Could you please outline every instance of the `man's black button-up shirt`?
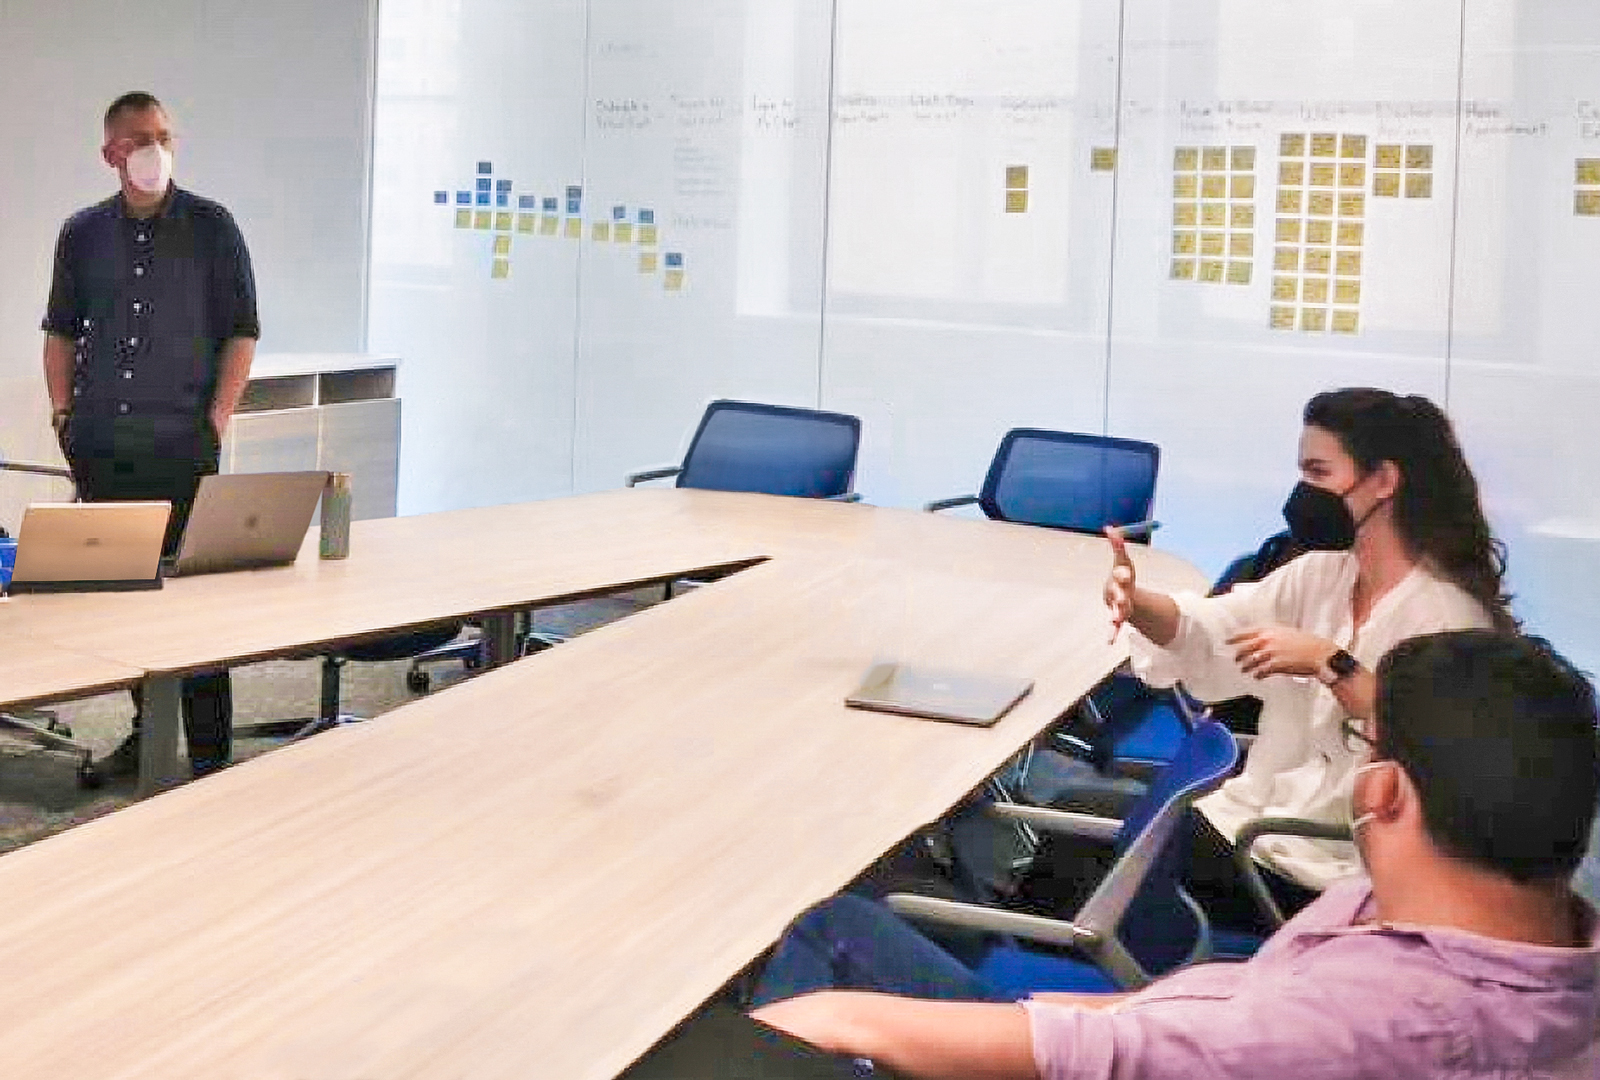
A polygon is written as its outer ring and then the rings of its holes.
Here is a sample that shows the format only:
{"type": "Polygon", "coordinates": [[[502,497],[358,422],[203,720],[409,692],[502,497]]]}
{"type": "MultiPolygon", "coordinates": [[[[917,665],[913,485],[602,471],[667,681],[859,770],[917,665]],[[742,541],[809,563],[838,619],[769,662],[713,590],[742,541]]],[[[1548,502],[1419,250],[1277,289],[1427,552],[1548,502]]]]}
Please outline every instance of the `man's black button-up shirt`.
{"type": "Polygon", "coordinates": [[[102,420],[121,415],[204,415],[215,394],[220,353],[228,338],[259,337],[253,274],[245,242],[230,214],[221,205],[173,186],[157,215],[142,219],[129,215],[121,194],[74,214],[62,227],[56,251],[52,286],[43,330],[76,341],[73,411],[83,420],[102,420]]]}

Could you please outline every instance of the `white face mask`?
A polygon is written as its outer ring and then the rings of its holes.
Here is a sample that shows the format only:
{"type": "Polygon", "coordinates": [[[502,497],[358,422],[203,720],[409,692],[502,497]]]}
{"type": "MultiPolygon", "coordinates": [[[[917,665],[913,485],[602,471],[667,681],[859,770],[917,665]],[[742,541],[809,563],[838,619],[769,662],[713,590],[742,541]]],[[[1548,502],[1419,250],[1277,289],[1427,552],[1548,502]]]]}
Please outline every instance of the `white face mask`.
{"type": "Polygon", "coordinates": [[[173,157],[171,151],[158,144],[153,143],[132,151],[126,158],[126,172],[130,183],[141,191],[150,194],[164,194],[171,180],[173,167],[173,157]]]}

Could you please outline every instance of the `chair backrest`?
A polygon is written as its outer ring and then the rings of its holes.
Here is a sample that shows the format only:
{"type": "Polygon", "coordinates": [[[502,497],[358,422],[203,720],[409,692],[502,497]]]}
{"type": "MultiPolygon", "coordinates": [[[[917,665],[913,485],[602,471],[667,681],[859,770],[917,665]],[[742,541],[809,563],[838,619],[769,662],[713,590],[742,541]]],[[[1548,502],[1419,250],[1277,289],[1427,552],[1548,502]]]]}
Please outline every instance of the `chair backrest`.
{"type": "Polygon", "coordinates": [[[860,419],[849,415],[809,409],[719,399],[709,404],[686,454],[676,485],[680,487],[761,493],[812,498],[831,498],[851,491],[860,435],[860,419]]]}
{"type": "Polygon", "coordinates": [[[1005,434],[990,465],[978,502],[990,519],[1097,534],[1107,525],[1130,524],[1149,519],[1161,453],[1155,444],[1129,439],[1019,427],[1005,434]]]}
{"type": "Polygon", "coordinates": [[[1102,931],[1111,950],[1124,949],[1147,974],[1158,974],[1187,961],[1210,932],[1203,915],[1181,889],[1188,848],[1188,820],[1194,800],[1218,787],[1237,765],[1239,750],[1233,734],[1214,720],[1202,717],[1186,735],[1172,761],[1151,780],[1144,794],[1128,809],[1115,845],[1117,861],[1079,912],[1075,921],[1102,931]]]}

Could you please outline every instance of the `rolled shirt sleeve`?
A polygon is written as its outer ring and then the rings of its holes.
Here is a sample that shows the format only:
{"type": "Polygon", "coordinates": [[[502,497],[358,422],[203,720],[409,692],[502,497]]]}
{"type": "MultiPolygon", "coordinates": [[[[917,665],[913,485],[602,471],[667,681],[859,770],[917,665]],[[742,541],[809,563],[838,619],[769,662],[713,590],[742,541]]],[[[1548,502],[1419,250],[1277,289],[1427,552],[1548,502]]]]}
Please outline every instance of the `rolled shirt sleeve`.
{"type": "Polygon", "coordinates": [[[70,220],[62,226],[56,245],[51,284],[46,313],[40,328],[48,334],[74,339],[79,335],[81,314],[76,285],[76,269],[74,265],[73,225],[70,220]]]}
{"type": "Polygon", "coordinates": [[[251,259],[242,234],[231,214],[219,207],[219,212],[216,254],[212,269],[213,279],[212,313],[216,321],[216,337],[222,340],[234,338],[260,338],[260,327],[257,310],[256,289],[251,259]]]}

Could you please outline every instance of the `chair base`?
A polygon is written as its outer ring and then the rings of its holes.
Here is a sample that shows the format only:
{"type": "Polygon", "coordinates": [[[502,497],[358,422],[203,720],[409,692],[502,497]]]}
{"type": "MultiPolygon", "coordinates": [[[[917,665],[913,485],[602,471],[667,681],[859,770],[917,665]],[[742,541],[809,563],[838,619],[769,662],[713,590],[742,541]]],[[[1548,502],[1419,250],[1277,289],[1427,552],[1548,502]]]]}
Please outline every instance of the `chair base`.
{"type": "Polygon", "coordinates": [[[74,740],[71,728],[58,720],[53,712],[42,710],[27,710],[16,713],[0,713],[0,729],[7,730],[47,750],[71,754],[78,758],[77,779],[80,787],[87,789],[99,788],[102,778],[95,766],[91,749],[74,740]]]}

